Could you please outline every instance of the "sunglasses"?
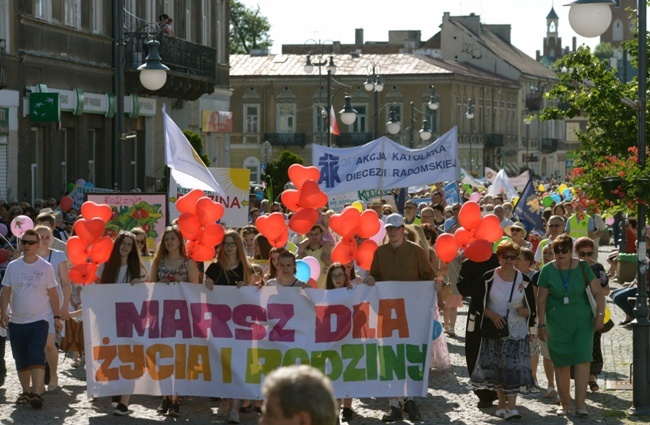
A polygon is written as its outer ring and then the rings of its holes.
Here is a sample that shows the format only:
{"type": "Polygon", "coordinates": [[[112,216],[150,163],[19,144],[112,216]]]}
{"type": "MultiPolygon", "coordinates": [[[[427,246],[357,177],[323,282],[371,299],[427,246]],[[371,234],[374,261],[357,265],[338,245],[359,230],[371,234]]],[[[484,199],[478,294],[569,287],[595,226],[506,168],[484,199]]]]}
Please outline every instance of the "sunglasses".
{"type": "Polygon", "coordinates": [[[562,227],[562,225],[560,224],[550,224],[549,227],[551,228],[555,228],[562,227]]]}
{"type": "Polygon", "coordinates": [[[591,257],[593,254],[593,252],[578,252],[579,256],[582,257],[591,257]]]}
{"type": "Polygon", "coordinates": [[[556,248],[552,251],[556,254],[567,254],[570,250],[570,248],[556,248]]]}
{"type": "Polygon", "coordinates": [[[21,244],[24,245],[34,245],[38,243],[37,241],[33,240],[27,240],[21,239],[21,244]]]}
{"type": "Polygon", "coordinates": [[[136,240],[136,243],[139,245],[145,244],[145,240],[136,240]]]}
{"type": "Polygon", "coordinates": [[[501,259],[506,260],[511,260],[513,261],[517,259],[518,257],[518,255],[512,254],[502,254],[500,257],[501,259]]]}
{"type": "Polygon", "coordinates": [[[516,228],[512,227],[514,228],[511,228],[511,232],[518,232],[522,231],[522,229],[516,228]]]}

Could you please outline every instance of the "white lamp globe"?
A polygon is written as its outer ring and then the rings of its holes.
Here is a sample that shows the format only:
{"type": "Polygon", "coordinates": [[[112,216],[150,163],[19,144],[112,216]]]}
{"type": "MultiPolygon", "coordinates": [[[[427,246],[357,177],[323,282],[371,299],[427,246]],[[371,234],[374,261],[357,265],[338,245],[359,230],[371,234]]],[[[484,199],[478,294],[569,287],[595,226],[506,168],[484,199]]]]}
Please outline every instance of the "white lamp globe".
{"type": "Polygon", "coordinates": [[[588,38],[592,38],[597,37],[604,33],[610,25],[612,17],[611,7],[611,3],[607,2],[585,3],[576,3],[570,4],[569,15],[569,22],[574,31],[581,36],[588,38]]]}

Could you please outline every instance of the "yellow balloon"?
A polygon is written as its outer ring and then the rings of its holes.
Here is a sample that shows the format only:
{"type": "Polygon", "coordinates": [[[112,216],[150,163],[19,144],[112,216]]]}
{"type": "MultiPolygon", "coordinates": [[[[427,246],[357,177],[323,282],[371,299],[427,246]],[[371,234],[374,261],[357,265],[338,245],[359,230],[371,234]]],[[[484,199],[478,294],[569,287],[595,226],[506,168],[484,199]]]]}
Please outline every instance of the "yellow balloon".
{"type": "Polygon", "coordinates": [[[567,184],[563,184],[558,187],[557,192],[561,194],[569,187],[565,185],[567,184]]]}
{"type": "Polygon", "coordinates": [[[605,323],[609,321],[611,317],[611,312],[608,306],[606,306],[604,314],[604,319],[603,323],[605,323]]]}
{"type": "Polygon", "coordinates": [[[545,192],[546,190],[544,185],[542,184],[541,183],[538,187],[538,191],[541,192],[545,192]]]}
{"type": "Polygon", "coordinates": [[[360,201],[356,201],[352,203],[351,206],[358,210],[360,213],[363,212],[363,205],[360,201]]]}
{"type": "Polygon", "coordinates": [[[570,188],[571,194],[572,192],[575,196],[576,192],[576,189],[573,187],[570,188]]]}
{"type": "Polygon", "coordinates": [[[512,200],[513,205],[516,205],[518,203],[519,199],[519,197],[514,197],[512,200]]]}

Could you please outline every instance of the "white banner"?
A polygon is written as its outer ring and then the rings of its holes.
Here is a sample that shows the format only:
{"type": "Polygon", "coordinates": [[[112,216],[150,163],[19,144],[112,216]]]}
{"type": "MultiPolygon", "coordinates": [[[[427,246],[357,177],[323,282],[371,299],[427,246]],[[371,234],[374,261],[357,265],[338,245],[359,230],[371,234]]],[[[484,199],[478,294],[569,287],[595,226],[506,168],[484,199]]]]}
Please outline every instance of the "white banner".
{"type": "Polygon", "coordinates": [[[183,283],[172,285],[157,283],[129,285],[87,285],[82,292],[82,297],[86,359],[87,389],[89,397],[129,394],[208,396],[242,399],[261,399],[261,383],[272,370],[284,365],[309,364],[323,371],[333,381],[336,397],[425,396],[427,392],[435,294],[433,282],[384,282],[374,286],[358,285],[352,290],[341,289],[327,290],[266,287],[259,290],[255,287],[216,287],[211,292],[202,285],[183,283]]]}
{"type": "Polygon", "coordinates": [[[519,195],[518,193],[504,169],[501,169],[497,174],[494,180],[492,185],[488,187],[488,193],[492,195],[503,194],[506,196],[508,201],[510,201],[519,195]]]}
{"type": "Polygon", "coordinates": [[[510,177],[510,181],[514,187],[520,191],[523,191],[527,184],[530,179],[528,170],[526,170],[518,176],[516,177],[510,177]]]}
{"type": "Polygon", "coordinates": [[[388,189],[429,184],[433,182],[457,180],[461,170],[457,162],[457,130],[455,126],[433,143],[422,149],[409,149],[384,136],[362,146],[342,149],[325,147],[320,145],[312,145],[312,160],[314,165],[320,168],[321,176],[319,182],[320,187],[327,195],[332,195],[368,189],[388,189]]]}

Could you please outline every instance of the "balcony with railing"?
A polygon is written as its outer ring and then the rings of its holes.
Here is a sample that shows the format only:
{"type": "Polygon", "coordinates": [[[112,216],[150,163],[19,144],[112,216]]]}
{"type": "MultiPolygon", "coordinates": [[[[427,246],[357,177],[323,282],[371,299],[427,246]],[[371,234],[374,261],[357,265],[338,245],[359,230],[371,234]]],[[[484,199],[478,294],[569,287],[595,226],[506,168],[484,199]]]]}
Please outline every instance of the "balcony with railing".
{"type": "Polygon", "coordinates": [[[264,133],[264,140],[269,142],[274,146],[282,146],[286,147],[293,146],[298,146],[302,148],[306,145],[306,133],[264,133]]]}
{"type": "Polygon", "coordinates": [[[553,153],[557,151],[558,149],[559,140],[557,139],[556,139],[545,138],[541,140],[540,151],[545,154],[553,153]]]}
{"type": "Polygon", "coordinates": [[[485,135],[485,147],[488,148],[503,147],[505,143],[503,134],[497,134],[489,133],[485,135]]]}
{"type": "MultiPolygon", "coordinates": [[[[170,97],[188,100],[194,100],[205,94],[213,93],[215,85],[226,87],[229,85],[229,71],[227,66],[217,64],[217,53],[216,49],[184,40],[179,38],[163,36],[157,38],[161,43],[159,50],[163,63],[170,68],[166,85],[155,94],[164,97],[170,97]]],[[[137,68],[143,64],[148,52],[146,44],[149,40],[150,34],[143,32],[137,33],[125,33],[124,39],[130,41],[125,48],[125,81],[127,93],[146,93],[147,91],[140,83],[137,68]]]]}
{"type": "Polygon", "coordinates": [[[336,142],[336,146],[342,147],[347,146],[358,146],[363,145],[373,140],[372,133],[358,132],[351,133],[343,133],[337,137],[336,142]]]}

